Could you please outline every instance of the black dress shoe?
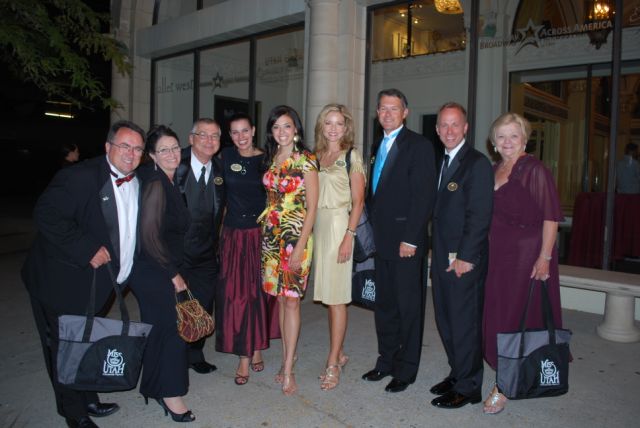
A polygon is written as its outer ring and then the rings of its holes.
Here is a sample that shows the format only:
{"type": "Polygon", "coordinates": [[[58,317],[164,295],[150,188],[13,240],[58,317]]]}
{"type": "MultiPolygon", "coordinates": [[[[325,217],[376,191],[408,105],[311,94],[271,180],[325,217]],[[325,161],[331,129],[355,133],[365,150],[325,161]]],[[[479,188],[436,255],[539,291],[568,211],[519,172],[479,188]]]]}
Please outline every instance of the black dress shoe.
{"type": "Polygon", "coordinates": [[[66,422],[69,427],[72,428],[98,428],[98,426],[87,416],[82,416],[84,417],[76,418],[66,418],[66,422]]]}
{"type": "Polygon", "coordinates": [[[468,396],[463,395],[457,392],[452,390],[445,394],[432,400],[431,404],[436,407],[450,409],[454,409],[459,408],[469,403],[474,404],[481,402],[481,396],[479,393],[468,396]]]}
{"type": "Polygon", "coordinates": [[[372,381],[379,381],[386,377],[387,376],[389,376],[389,373],[374,369],[373,369],[364,374],[362,377],[363,380],[372,381]]]}
{"type": "Polygon", "coordinates": [[[96,417],[104,417],[112,414],[116,412],[120,409],[119,405],[115,403],[91,403],[87,405],[87,412],[89,416],[96,417]]]}
{"type": "Polygon", "coordinates": [[[218,369],[217,368],[216,366],[205,361],[200,361],[202,362],[192,363],[188,366],[198,373],[203,374],[211,373],[212,372],[218,369]]]}
{"type": "Polygon", "coordinates": [[[430,390],[431,393],[437,395],[443,395],[447,393],[452,390],[455,384],[455,379],[447,377],[444,380],[437,384],[431,387],[430,390]]]}
{"type": "Polygon", "coordinates": [[[385,391],[393,393],[398,392],[404,391],[409,385],[412,382],[408,382],[400,380],[396,378],[393,378],[385,388],[385,391]]]}

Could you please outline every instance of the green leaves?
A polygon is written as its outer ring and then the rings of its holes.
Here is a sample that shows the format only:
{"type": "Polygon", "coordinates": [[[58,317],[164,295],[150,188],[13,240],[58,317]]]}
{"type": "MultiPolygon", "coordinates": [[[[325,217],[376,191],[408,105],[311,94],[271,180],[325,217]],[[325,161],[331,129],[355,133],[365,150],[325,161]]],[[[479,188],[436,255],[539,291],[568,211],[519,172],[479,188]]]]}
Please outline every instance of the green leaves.
{"type": "Polygon", "coordinates": [[[81,0],[0,0],[0,59],[20,79],[32,82],[51,97],[65,100],[80,108],[91,108],[98,103],[104,108],[118,108],[118,102],[110,97],[103,85],[91,69],[90,59],[96,57],[113,64],[119,73],[125,75],[131,72],[132,68],[125,45],[103,30],[109,28],[110,18],[109,14],[96,12],[81,0]]]}

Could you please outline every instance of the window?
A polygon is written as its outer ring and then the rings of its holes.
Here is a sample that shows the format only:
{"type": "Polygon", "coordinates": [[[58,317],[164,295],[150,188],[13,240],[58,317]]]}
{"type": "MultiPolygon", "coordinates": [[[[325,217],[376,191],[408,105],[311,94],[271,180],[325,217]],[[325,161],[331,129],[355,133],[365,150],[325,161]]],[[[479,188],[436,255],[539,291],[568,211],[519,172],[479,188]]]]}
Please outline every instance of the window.
{"type": "Polygon", "coordinates": [[[372,35],[372,60],[376,61],[403,58],[420,55],[433,54],[465,49],[466,35],[464,27],[463,14],[444,14],[437,11],[433,1],[412,1],[373,10],[372,35]]]}

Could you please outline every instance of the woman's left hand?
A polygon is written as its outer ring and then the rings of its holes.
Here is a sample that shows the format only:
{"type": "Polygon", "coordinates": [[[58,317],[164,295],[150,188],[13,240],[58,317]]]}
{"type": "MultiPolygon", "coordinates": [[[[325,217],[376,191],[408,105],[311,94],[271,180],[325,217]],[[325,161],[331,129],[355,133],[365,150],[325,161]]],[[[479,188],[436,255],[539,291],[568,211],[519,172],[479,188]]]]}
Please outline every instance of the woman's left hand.
{"type": "Polygon", "coordinates": [[[338,252],[338,256],[337,263],[345,263],[349,261],[351,257],[352,251],[353,241],[353,237],[346,233],[339,247],[338,252]]]}
{"type": "Polygon", "coordinates": [[[289,258],[288,263],[289,268],[291,271],[295,271],[301,268],[301,265],[304,253],[304,246],[300,245],[300,241],[295,246],[289,258]]]}
{"type": "Polygon", "coordinates": [[[530,278],[533,278],[537,280],[547,280],[549,277],[549,271],[550,261],[543,258],[544,257],[539,257],[533,267],[532,272],[530,278]]]}

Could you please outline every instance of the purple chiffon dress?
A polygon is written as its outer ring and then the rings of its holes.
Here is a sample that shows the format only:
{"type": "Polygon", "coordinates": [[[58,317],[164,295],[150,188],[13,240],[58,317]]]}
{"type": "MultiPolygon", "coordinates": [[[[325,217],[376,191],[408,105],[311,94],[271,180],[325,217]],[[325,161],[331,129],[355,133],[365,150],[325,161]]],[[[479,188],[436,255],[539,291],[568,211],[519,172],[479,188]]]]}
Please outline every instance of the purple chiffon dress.
{"type": "MultiPolygon", "coordinates": [[[[538,160],[529,154],[519,158],[514,166],[507,182],[494,192],[494,204],[490,236],[489,266],[486,282],[483,321],[483,349],[484,357],[491,367],[495,369],[497,365],[497,333],[517,330],[527,299],[532,269],[541,252],[543,223],[545,220],[559,222],[563,219],[556,187],[551,172],[538,160]]],[[[547,284],[556,328],[562,327],[557,249],[554,245],[547,284]]],[[[537,286],[526,323],[526,327],[535,328],[543,326],[540,305],[540,288],[537,286]]]]}

